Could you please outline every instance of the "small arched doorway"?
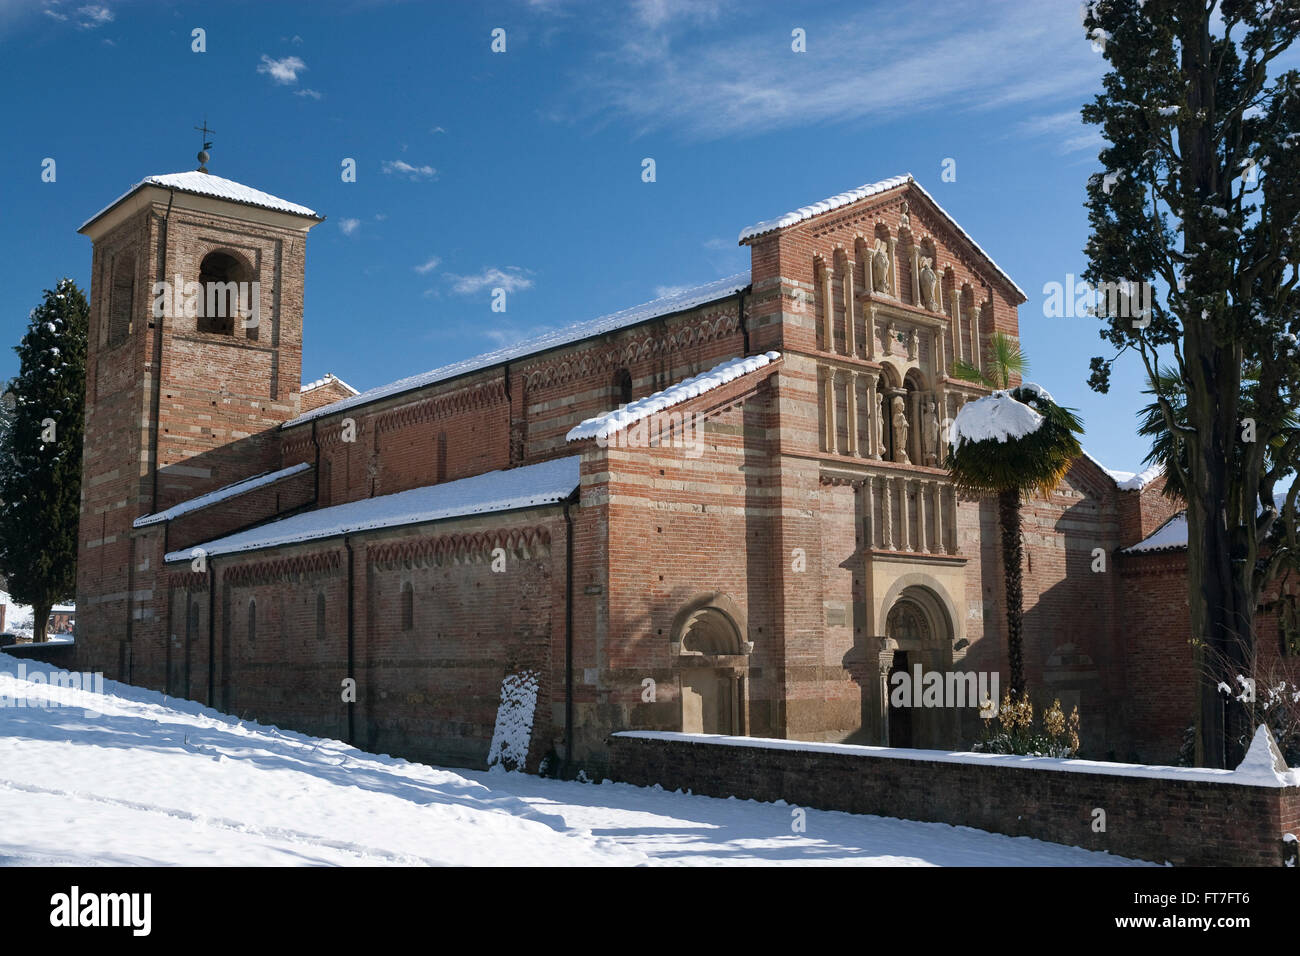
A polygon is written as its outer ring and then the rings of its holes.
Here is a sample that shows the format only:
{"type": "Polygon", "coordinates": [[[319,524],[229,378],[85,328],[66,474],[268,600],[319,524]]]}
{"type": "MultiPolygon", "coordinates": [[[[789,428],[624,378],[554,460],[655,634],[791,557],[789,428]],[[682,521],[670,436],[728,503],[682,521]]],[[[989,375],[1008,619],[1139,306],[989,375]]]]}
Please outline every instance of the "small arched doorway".
{"type": "Polygon", "coordinates": [[[680,611],[674,624],[673,639],[679,668],[682,732],[731,735],[745,735],[748,731],[747,708],[748,645],[744,638],[743,615],[735,602],[722,595],[708,595],[691,602],[680,611]]]}

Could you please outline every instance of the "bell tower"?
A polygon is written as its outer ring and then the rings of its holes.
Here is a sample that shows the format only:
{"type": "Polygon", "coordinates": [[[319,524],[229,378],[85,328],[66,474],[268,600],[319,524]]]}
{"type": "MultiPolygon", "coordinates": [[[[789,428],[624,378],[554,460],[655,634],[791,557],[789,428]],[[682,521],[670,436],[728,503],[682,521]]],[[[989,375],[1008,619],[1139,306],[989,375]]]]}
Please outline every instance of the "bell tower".
{"type": "MultiPolygon", "coordinates": [[[[157,573],[161,554],[141,553],[133,521],[253,474],[279,467],[278,425],[297,414],[299,406],[306,233],[323,219],[310,209],[206,172],[206,142],[199,170],[145,178],[79,228],[93,243],[78,574],[78,641],[127,640],[149,614],[139,603],[137,572],[157,573]]],[[[111,671],[113,658],[95,653],[95,663],[111,671]]]]}

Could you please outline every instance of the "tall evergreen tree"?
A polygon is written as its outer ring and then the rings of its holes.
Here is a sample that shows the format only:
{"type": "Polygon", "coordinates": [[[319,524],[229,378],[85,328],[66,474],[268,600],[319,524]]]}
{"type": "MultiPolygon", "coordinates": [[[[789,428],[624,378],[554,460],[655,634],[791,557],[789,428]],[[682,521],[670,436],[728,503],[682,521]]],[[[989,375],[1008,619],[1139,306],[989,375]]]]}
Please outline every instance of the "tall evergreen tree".
{"type": "Polygon", "coordinates": [[[1140,357],[1161,415],[1160,461],[1187,501],[1190,635],[1202,658],[1197,758],[1203,765],[1236,766],[1247,714],[1215,689],[1219,682],[1236,687],[1235,674],[1250,674],[1255,645],[1254,617],[1264,591],[1288,567],[1297,567],[1297,490],[1294,482],[1279,504],[1275,490],[1294,474],[1300,455],[1296,413],[1300,395],[1300,288],[1300,74],[1277,71],[1275,63],[1300,34],[1300,0],[1091,0],[1084,6],[1084,28],[1109,63],[1101,94],[1081,111],[1085,121],[1100,125],[1106,143],[1099,156],[1104,170],[1089,181],[1087,204],[1091,226],[1086,277],[1094,286],[1149,282],[1149,314],[1137,314],[1121,294],[1101,306],[1102,335],[1118,352],[1093,359],[1090,386],[1105,393],[1112,362],[1126,351],[1140,357]]]}
{"type": "Polygon", "coordinates": [[[41,304],[31,312],[29,327],[16,351],[20,357],[20,371],[7,390],[13,398],[12,420],[0,439],[0,571],[6,576],[10,593],[17,601],[33,606],[35,641],[44,641],[51,607],[75,594],[85,386],[85,366],[89,309],[85,296],[72,280],[64,278],[53,291],[46,290],[41,304]]]}

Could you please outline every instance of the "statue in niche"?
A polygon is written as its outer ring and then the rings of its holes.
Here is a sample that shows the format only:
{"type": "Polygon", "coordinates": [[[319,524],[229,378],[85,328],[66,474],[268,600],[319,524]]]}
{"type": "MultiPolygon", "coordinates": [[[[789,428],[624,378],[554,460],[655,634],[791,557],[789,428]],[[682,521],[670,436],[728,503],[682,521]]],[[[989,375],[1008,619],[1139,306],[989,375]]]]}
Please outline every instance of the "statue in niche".
{"type": "Polygon", "coordinates": [[[886,420],[884,410],[884,392],[878,388],[876,395],[876,419],[877,423],[875,456],[882,459],[886,453],[885,434],[886,420]]]}
{"type": "Polygon", "coordinates": [[[907,355],[909,360],[916,361],[918,354],[918,334],[916,328],[910,328],[907,334],[907,355]]]}
{"type": "Polygon", "coordinates": [[[904,229],[910,230],[910,224],[909,205],[905,199],[901,204],[899,222],[899,227],[900,231],[904,229]]]}
{"type": "Polygon", "coordinates": [[[906,449],[909,426],[905,410],[904,399],[900,396],[895,396],[893,400],[893,414],[892,419],[894,439],[894,461],[903,464],[911,464],[906,449]]]}
{"type": "Polygon", "coordinates": [[[939,435],[939,425],[936,402],[932,398],[928,398],[925,405],[922,435],[924,447],[926,464],[932,466],[936,465],[938,458],[937,452],[939,435]]]}
{"type": "Polygon", "coordinates": [[[932,259],[924,256],[920,261],[919,281],[922,299],[925,308],[931,311],[938,311],[937,292],[937,277],[932,267],[932,259]]]}
{"type": "Polygon", "coordinates": [[[875,248],[871,258],[872,280],[872,288],[874,292],[892,295],[892,290],[890,286],[889,269],[889,257],[885,240],[877,238],[875,248]]]}

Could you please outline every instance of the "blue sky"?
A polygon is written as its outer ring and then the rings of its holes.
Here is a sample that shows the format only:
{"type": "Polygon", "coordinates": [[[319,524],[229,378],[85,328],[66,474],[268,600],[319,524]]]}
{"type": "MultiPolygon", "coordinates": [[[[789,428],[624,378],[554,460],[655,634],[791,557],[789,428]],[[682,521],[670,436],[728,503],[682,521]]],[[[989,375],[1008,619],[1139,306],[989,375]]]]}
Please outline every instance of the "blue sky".
{"type": "MultiPolygon", "coordinates": [[[[4,126],[0,178],[0,346],[16,344],[42,291],[67,274],[89,290],[90,242],[74,231],[85,219],[146,175],[193,169],[203,117],[215,131],[210,171],[311,207],[328,217],[308,239],[304,379],[332,371],[361,390],[748,267],[748,251],[735,243],[742,227],[861,184],[910,171],[1027,292],[1020,332],[1036,379],[1085,418],[1085,447],[1110,467],[1136,470],[1147,446],[1134,433],[1134,413],[1141,403],[1138,362],[1122,361],[1107,397],[1086,388],[1088,357],[1105,352],[1093,318],[1045,318],[1043,285],[1083,271],[1085,186],[1101,140],[1077,116],[1098,88],[1104,62],[1083,36],[1074,0],[946,0],[936,5],[881,3],[764,4],[746,0],[415,2],[163,2],[0,0],[0,72],[4,126]],[[506,314],[490,311],[492,286],[509,288],[506,314]],[[341,181],[343,158],[357,160],[357,183],[341,181]],[[57,161],[57,181],[40,181],[45,157],[57,161]],[[206,53],[191,51],[193,29],[206,30],[206,53]],[[641,182],[645,157],[656,160],[656,183],[641,182]],[[493,29],[505,29],[506,52],[490,51],[493,29]],[[806,32],[807,53],[791,51],[793,29],[806,32]],[[955,160],[956,181],[940,178],[946,159],[955,160]]],[[[16,372],[16,356],[4,348],[0,376],[16,372]]]]}

